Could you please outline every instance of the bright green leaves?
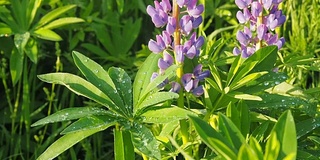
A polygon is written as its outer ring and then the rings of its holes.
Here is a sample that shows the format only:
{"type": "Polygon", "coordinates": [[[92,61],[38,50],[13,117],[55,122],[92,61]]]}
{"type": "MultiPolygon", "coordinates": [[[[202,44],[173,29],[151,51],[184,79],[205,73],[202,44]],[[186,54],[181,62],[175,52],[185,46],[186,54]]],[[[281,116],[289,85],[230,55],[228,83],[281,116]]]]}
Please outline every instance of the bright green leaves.
{"type": "Polygon", "coordinates": [[[99,128],[95,128],[93,129],[80,131],[64,135],[48,147],[37,159],[40,160],[45,160],[52,159],[56,157],[71,147],[75,144],[79,142],[85,138],[95,133],[103,130],[107,128],[108,126],[108,124],[104,124],[107,126],[102,126],[99,128]]]}
{"type": "MultiPolygon", "coordinates": [[[[123,144],[123,147],[116,147],[116,155],[117,159],[121,159],[125,158],[132,159],[133,150],[132,145],[140,152],[149,157],[161,159],[159,144],[149,128],[147,128],[143,123],[156,123],[161,124],[188,118],[188,115],[194,115],[194,113],[181,108],[169,106],[167,102],[165,107],[161,106],[163,102],[178,98],[178,94],[170,92],[160,92],[158,86],[166,79],[174,77],[177,66],[174,65],[168,68],[165,73],[151,81],[151,74],[157,70],[157,62],[160,57],[159,55],[151,54],[139,71],[133,85],[129,76],[123,69],[112,67],[107,71],[101,66],[87,57],[77,52],[73,52],[72,56],[76,65],[86,79],[79,76],[68,73],[51,73],[37,76],[43,81],[63,85],[75,93],[88,98],[107,108],[93,108],[93,107],[65,109],[36,122],[33,126],[41,125],[49,123],[79,119],[63,130],[62,133],[66,135],[53,144],[43,155],[45,157],[55,156],[64,150],[53,151],[57,143],[62,143],[71,135],[83,133],[83,138],[98,131],[100,131],[112,126],[116,125],[115,138],[116,144],[123,144]]],[[[78,139],[72,139],[64,146],[67,148],[78,142],[78,139]]]]}
{"type": "Polygon", "coordinates": [[[197,117],[189,116],[194,125],[197,132],[204,143],[213,150],[216,154],[220,156],[224,159],[243,159],[254,160],[259,159],[263,160],[286,159],[295,159],[297,150],[297,146],[295,125],[293,119],[292,115],[290,111],[286,111],[279,117],[278,121],[274,126],[267,141],[264,154],[262,150],[260,145],[256,139],[252,137],[249,138],[248,144],[245,139],[234,123],[228,118],[222,114],[219,114],[218,123],[217,129],[213,129],[208,123],[197,117]]]}
{"type": "Polygon", "coordinates": [[[158,148],[159,145],[157,141],[150,130],[145,126],[141,124],[135,123],[134,123],[131,129],[132,139],[133,145],[141,152],[149,157],[152,157],[157,159],[161,159],[161,156],[160,151],[158,148]]]}
{"type": "Polygon", "coordinates": [[[159,54],[151,54],[146,60],[139,70],[136,76],[136,78],[134,82],[133,93],[134,112],[139,115],[140,114],[142,114],[142,112],[146,107],[154,105],[167,100],[178,98],[178,94],[174,93],[166,92],[157,92],[159,91],[158,86],[166,80],[164,79],[169,79],[175,76],[177,67],[176,65],[173,65],[166,69],[165,73],[160,75],[151,81],[151,77],[153,73],[157,71],[158,67],[156,65],[160,56],[159,54]]]}

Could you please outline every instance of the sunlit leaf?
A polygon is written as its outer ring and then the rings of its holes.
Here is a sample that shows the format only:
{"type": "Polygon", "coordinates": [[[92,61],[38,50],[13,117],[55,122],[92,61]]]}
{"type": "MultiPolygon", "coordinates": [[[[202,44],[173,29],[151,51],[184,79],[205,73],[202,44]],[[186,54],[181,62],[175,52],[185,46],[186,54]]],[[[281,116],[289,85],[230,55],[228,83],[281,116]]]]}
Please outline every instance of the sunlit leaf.
{"type": "Polygon", "coordinates": [[[84,20],[80,18],[74,17],[63,17],[65,18],[60,18],[51,22],[48,24],[43,26],[42,28],[45,29],[51,29],[49,30],[53,29],[58,28],[65,25],[68,25],[76,23],[84,22],[84,20]]]}
{"type": "Polygon", "coordinates": [[[46,82],[49,83],[54,83],[66,86],[69,89],[75,93],[82,96],[86,97],[95,101],[122,115],[124,115],[123,114],[116,105],[112,102],[108,96],[103,93],[100,89],[94,86],[94,85],[80,77],[72,74],[66,73],[51,73],[47,74],[39,75],[38,76],[41,80],[46,82]]]}
{"type": "Polygon", "coordinates": [[[177,121],[183,119],[187,119],[188,117],[188,115],[193,115],[195,116],[196,114],[188,110],[178,107],[174,106],[166,107],[162,107],[158,106],[160,107],[153,107],[153,108],[148,110],[144,113],[141,116],[143,120],[143,122],[148,123],[169,123],[173,121],[177,121]]]}
{"type": "MultiPolygon", "coordinates": [[[[152,74],[158,70],[158,65],[157,67],[158,59],[162,56],[159,54],[150,54],[143,64],[139,69],[136,75],[136,77],[133,84],[133,100],[134,106],[135,108],[138,102],[141,98],[142,97],[142,93],[146,88],[150,82],[152,74]]],[[[136,110],[136,108],[133,109],[136,110]]]]}
{"type": "MultiPolygon", "coordinates": [[[[81,72],[87,79],[90,82],[96,87],[109,97],[116,105],[120,107],[119,109],[123,109],[124,108],[124,104],[119,94],[113,81],[109,75],[109,73],[100,65],[89,58],[78,52],[74,51],[72,55],[75,63],[78,68],[81,72]]],[[[124,110],[121,111],[124,112],[124,110]]]]}
{"type": "Polygon", "coordinates": [[[83,117],[78,120],[70,125],[61,132],[61,134],[67,134],[80,131],[87,130],[96,129],[100,129],[102,126],[103,128],[107,127],[107,128],[116,124],[117,119],[115,117],[106,115],[99,116],[95,116],[91,115],[92,116],[83,117]]]}
{"type": "Polygon", "coordinates": [[[48,147],[37,159],[40,160],[45,160],[52,159],[56,157],[71,147],[75,144],[79,142],[85,138],[97,132],[104,130],[109,127],[109,124],[105,124],[105,126],[101,126],[100,128],[95,128],[93,129],[76,132],[75,132],[68,134],[65,135],[60,138],[48,147]]]}
{"type": "Polygon", "coordinates": [[[272,131],[274,133],[276,133],[276,137],[280,143],[280,148],[279,159],[281,159],[291,154],[295,154],[294,157],[296,156],[297,148],[297,143],[296,130],[294,120],[290,110],[284,112],[279,118],[272,131]]]}
{"type": "Polygon", "coordinates": [[[132,137],[133,144],[137,150],[149,157],[151,157],[157,159],[161,159],[161,153],[160,155],[159,145],[157,141],[150,130],[146,127],[145,126],[140,124],[134,123],[134,124],[130,130],[132,137]]]}
{"type": "Polygon", "coordinates": [[[145,109],[146,107],[150,106],[163,102],[167,100],[175,99],[179,97],[180,96],[176,93],[170,92],[157,92],[152,94],[151,94],[147,97],[139,104],[138,104],[136,108],[137,110],[137,114],[141,114],[140,111],[141,110],[145,109]]]}
{"type": "Polygon", "coordinates": [[[31,125],[32,127],[45,124],[58,122],[72,120],[93,115],[106,115],[110,113],[106,110],[102,108],[94,107],[74,107],[72,108],[67,108],[59,111],[40,120],[39,120],[31,125]]]}
{"type": "Polygon", "coordinates": [[[41,39],[49,40],[52,41],[61,41],[62,39],[58,34],[51,30],[47,29],[39,28],[41,29],[39,29],[35,31],[34,32],[35,36],[41,39]]]}
{"type": "Polygon", "coordinates": [[[193,116],[189,116],[191,121],[192,121],[194,126],[195,126],[195,129],[204,143],[209,147],[217,154],[225,158],[226,159],[237,159],[236,152],[237,154],[237,150],[234,148],[232,146],[227,139],[228,138],[223,137],[220,133],[213,129],[208,123],[197,117],[193,116]]]}
{"type": "Polygon", "coordinates": [[[36,26],[37,26],[36,29],[37,29],[50,22],[54,19],[61,15],[62,14],[75,7],[77,6],[75,5],[65,5],[67,6],[60,7],[58,8],[53,10],[42,17],[38,22],[36,26]]]}
{"type": "Polygon", "coordinates": [[[131,134],[129,131],[125,130],[117,129],[117,127],[114,131],[114,156],[115,160],[134,160],[135,158],[134,148],[132,143],[131,134]]]}
{"type": "Polygon", "coordinates": [[[110,68],[109,68],[108,72],[116,87],[118,94],[121,98],[122,99],[124,104],[125,104],[123,110],[127,110],[126,111],[128,115],[132,116],[133,111],[132,90],[132,84],[131,79],[129,76],[123,69],[119,68],[112,67],[110,68]]]}

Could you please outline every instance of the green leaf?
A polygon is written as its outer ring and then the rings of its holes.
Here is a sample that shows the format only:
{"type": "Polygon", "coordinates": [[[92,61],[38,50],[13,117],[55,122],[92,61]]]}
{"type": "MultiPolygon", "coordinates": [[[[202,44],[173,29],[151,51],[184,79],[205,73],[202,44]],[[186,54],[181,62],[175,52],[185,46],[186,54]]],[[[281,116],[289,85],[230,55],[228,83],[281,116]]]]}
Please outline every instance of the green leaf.
{"type": "Polygon", "coordinates": [[[34,35],[39,38],[41,39],[53,41],[61,41],[62,39],[58,34],[51,30],[47,29],[39,28],[41,29],[39,29],[35,31],[34,30],[34,35]]]}
{"type": "Polygon", "coordinates": [[[289,110],[285,112],[279,117],[279,118],[272,131],[272,132],[276,133],[276,136],[280,143],[280,148],[279,159],[282,159],[288,155],[293,154],[295,158],[297,151],[297,141],[295,124],[290,110],[289,110]]]}
{"type": "Polygon", "coordinates": [[[135,123],[134,124],[130,130],[132,136],[132,140],[133,144],[137,150],[149,157],[151,157],[157,159],[161,159],[161,153],[160,155],[159,145],[156,139],[148,128],[141,124],[135,123]]]}
{"type": "Polygon", "coordinates": [[[36,64],[38,61],[38,42],[32,38],[30,38],[25,48],[26,55],[27,55],[32,62],[36,64]]]}
{"type": "Polygon", "coordinates": [[[237,99],[244,100],[258,101],[262,101],[263,99],[260,97],[255,95],[245,94],[240,92],[232,91],[233,92],[228,92],[226,95],[237,99]]]}
{"type": "Polygon", "coordinates": [[[75,107],[73,108],[67,108],[59,111],[40,120],[39,120],[31,125],[32,127],[45,124],[58,122],[72,120],[93,115],[106,115],[110,113],[106,110],[102,108],[94,107],[75,107]]]}
{"type": "Polygon", "coordinates": [[[24,54],[19,52],[17,49],[13,49],[10,57],[10,72],[13,85],[17,85],[16,84],[21,78],[23,69],[24,55],[24,54]]]}
{"type": "Polygon", "coordinates": [[[180,96],[176,93],[170,92],[157,92],[150,95],[141,102],[136,108],[136,115],[142,114],[143,112],[146,108],[147,107],[155,105],[165,101],[173,99],[176,99],[180,96]]]}
{"type": "Polygon", "coordinates": [[[21,53],[19,54],[24,54],[24,50],[30,37],[30,33],[28,32],[26,32],[22,34],[15,34],[14,37],[14,42],[15,46],[18,50],[21,53]]]}
{"type": "Polygon", "coordinates": [[[119,94],[113,81],[106,70],[100,65],[89,58],[78,52],[75,51],[72,53],[74,61],[76,65],[81,72],[86,78],[91,83],[109,97],[116,105],[120,107],[119,109],[124,109],[124,104],[119,94]]]}
{"type": "Polygon", "coordinates": [[[263,159],[263,152],[261,147],[257,140],[253,137],[250,137],[249,140],[249,144],[251,148],[252,148],[254,153],[256,154],[258,158],[255,158],[261,160],[263,159]]]}
{"type": "Polygon", "coordinates": [[[273,46],[267,46],[260,49],[251,56],[244,62],[249,63],[256,61],[258,62],[252,70],[251,73],[256,72],[267,71],[271,71],[274,67],[277,57],[277,53],[278,49],[277,46],[271,45],[273,46]]]}
{"type": "MultiPolygon", "coordinates": [[[[133,99],[134,107],[136,107],[138,103],[142,96],[142,93],[146,88],[150,81],[152,74],[158,70],[158,66],[156,65],[158,61],[158,59],[162,56],[159,54],[150,54],[138,71],[135,78],[133,85],[133,99]]],[[[136,110],[136,108],[133,109],[136,110]]]]}
{"type": "Polygon", "coordinates": [[[44,29],[50,29],[50,30],[61,27],[62,26],[68,25],[76,23],[84,22],[84,20],[80,18],[74,17],[67,17],[63,18],[60,18],[51,22],[48,24],[42,27],[44,29]]]}
{"type": "Polygon", "coordinates": [[[73,123],[66,128],[60,133],[63,134],[67,134],[71,133],[85,130],[98,129],[102,127],[107,128],[111,126],[115,125],[117,120],[113,116],[109,116],[105,115],[97,116],[89,115],[91,116],[84,117],[73,123]]]}
{"type": "Polygon", "coordinates": [[[229,142],[236,150],[239,150],[242,144],[245,143],[245,139],[242,134],[240,130],[236,127],[234,123],[232,123],[232,121],[224,115],[220,113],[219,112],[218,127],[220,132],[229,142]]]}
{"type": "Polygon", "coordinates": [[[235,60],[234,60],[228,73],[226,84],[228,86],[230,85],[234,77],[237,73],[241,65],[243,58],[242,60],[241,56],[237,56],[235,60]]]}
{"type": "Polygon", "coordinates": [[[118,93],[123,101],[124,105],[125,103],[123,110],[125,110],[127,114],[131,116],[132,117],[133,110],[132,91],[132,84],[131,79],[129,76],[123,69],[119,68],[118,68],[113,67],[109,68],[108,72],[116,87],[118,93]]]}
{"type": "Polygon", "coordinates": [[[42,2],[42,0],[31,0],[33,1],[29,1],[29,5],[27,11],[28,9],[27,14],[27,20],[29,20],[28,25],[30,26],[32,23],[35,17],[36,13],[42,2]]]}
{"type": "Polygon", "coordinates": [[[248,104],[249,108],[288,108],[294,106],[298,106],[302,105],[307,106],[311,105],[309,104],[304,100],[297,97],[290,97],[277,94],[271,94],[265,93],[258,96],[262,98],[262,101],[247,101],[246,103],[248,104]]]}
{"type": "Polygon", "coordinates": [[[93,129],[76,132],[75,132],[68,134],[65,135],[60,138],[48,147],[37,159],[38,160],[45,160],[52,159],[56,157],[71,147],[75,144],[79,142],[85,138],[97,132],[104,130],[110,126],[107,124],[104,125],[106,126],[102,126],[99,128],[95,128],[93,129]]]}
{"type": "Polygon", "coordinates": [[[296,124],[297,133],[297,137],[298,139],[303,136],[309,133],[319,127],[320,127],[320,117],[316,117],[318,118],[311,118],[301,121],[296,124]]]}
{"type": "Polygon", "coordinates": [[[135,158],[134,148],[133,146],[130,132],[126,130],[116,129],[114,131],[114,152],[115,160],[134,160],[135,158]]]}
{"type": "MultiPolygon", "coordinates": [[[[157,87],[167,79],[171,79],[172,77],[176,75],[176,71],[178,67],[177,65],[173,65],[168,68],[167,68],[163,74],[159,75],[149,83],[143,91],[142,90],[141,96],[137,105],[135,109],[139,109],[139,107],[141,108],[140,104],[149,96],[150,96],[160,89],[157,87]]],[[[174,98],[173,96],[171,99],[174,98]]]]}
{"type": "Polygon", "coordinates": [[[7,36],[11,34],[12,34],[12,30],[7,24],[3,23],[0,22],[0,37],[7,36]]]}
{"type": "Polygon", "coordinates": [[[258,160],[259,158],[257,154],[256,152],[255,154],[255,150],[254,150],[250,147],[251,146],[245,143],[242,143],[244,144],[240,147],[237,158],[239,160],[258,160]]]}
{"type": "Polygon", "coordinates": [[[238,81],[235,77],[234,82],[231,83],[229,87],[230,87],[230,90],[235,90],[246,85],[250,82],[255,80],[260,77],[268,73],[269,72],[259,72],[255,73],[252,73],[248,75],[244,76],[240,79],[238,81]]]}
{"type": "Polygon", "coordinates": [[[233,145],[229,143],[229,141],[218,132],[211,127],[208,123],[197,117],[193,116],[189,116],[191,120],[195,127],[195,129],[204,143],[209,147],[217,154],[225,158],[230,160],[237,159],[236,153],[237,153],[236,149],[231,146],[233,145]]]}
{"type": "Polygon", "coordinates": [[[108,96],[103,93],[100,89],[94,86],[94,85],[80,77],[72,74],[66,73],[49,73],[51,74],[38,75],[38,76],[41,80],[46,82],[49,83],[54,83],[66,86],[69,89],[75,93],[82,96],[86,97],[99,103],[105,106],[111,110],[123,116],[123,112],[119,112],[119,108],[112,102],[108,96]]]}
{"type": "Polygon", "coordinates": [[[61,15],[62,14],[75,7],[77,6],[75,5],[65,5],[67,6],[60,7],[56,9],[55,9],[52,11],[43,16],[38,22],[36,26],[36,29],[38,29],[44,25],[50,22],[54,19],[61,15]]]}
{"type": "Polygon", "coordinates": [[[188,115],[193,115],[195,116],[196,114],[188,110],[178,107],[174,106],[166,107],[162,107],[158,106],[160,107],[153,107],[153,109],[150,109],[141,115],[142,118],[144,123],[157,123],[155,124],[162,123],[169,123],[173,121],[177,121],[183,119],[187,119],[188,117],[188,115]]]}
{"type": "Polygon", "coordinates": [[[266,147],[264,157],[265,160],[272,160],[281,159],[277,156],[279,156],[280,146],[281,144],[277,138],[277,134],[275,132],[271,132],[270,136],[266,144],[266,147]]]}

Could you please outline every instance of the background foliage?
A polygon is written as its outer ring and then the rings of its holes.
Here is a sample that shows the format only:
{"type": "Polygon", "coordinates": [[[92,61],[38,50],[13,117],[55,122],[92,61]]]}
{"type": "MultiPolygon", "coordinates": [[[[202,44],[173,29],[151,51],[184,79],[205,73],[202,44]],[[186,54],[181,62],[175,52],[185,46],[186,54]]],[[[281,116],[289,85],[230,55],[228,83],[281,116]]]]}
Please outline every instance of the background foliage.
{"type": "MultiPolygon", "coordinates": [[[[206,91],[205,96],[198,101],[191,98],[191,109],[206,110],[209,114],[199,114],[202,119],[207,121],[211,125],[196,127],[205,121],[191,116],[190,126],[194,126],[192,134],[193,140],[191,146],[181,146],[179,135],[172,130],[165,130],[170,126],[178,126],[173,123],[166,125],[162,124],[144,125],[160,140],[161,156],[168,158],[186,156],[182,150],[192,146],[196,157],[207,159],[218,158],[225,154],[246,157],[251,149],[257,150],[257,157],[275,156],[281,148],[277,151],[272,150],[272,145],[281,142],[285,143],[286,139],[272,138],[274,134],[287,134],[297,139],[297,158],[319,159],[320,135],[319,101],[320,65],[320,16],[320,0],[285,0],[281,6],[287,18],[286,24],[276,31],[286,38],[286,44],[278,53],[269,48],[262,52],[275,58],[259,60],[264,68],[268,62],[274,62],[280,72],[276,73],[267,73],[257,69],[249,71],[248,67],[260,68],[251,61],[242,62],[230,53],[236,44],[235,34],[239,26],[235,16],[238,9],[233,0],[199,0],[205,5],[204,22],[200,27],[198,33],[206,36],[206,43],[199,60],[206,68],[210,69],[213,76],[205,81],[206,91]],[[205,141],[208,132],[219,132],[213,139],[221,140],[226,147],[214,146],[211,141],[205,141]],[[229,140],[219,137],[228,137],[229,132],[237,133],[232,142],[240,142],[237,144],[230,144],[229,140]],[[296,133],[283,133],[277,132],[284,126],[291,130],[295,127],[296,133]],[[284,119],[294,119],[294,126],[286,121],[284,119]],[[165,131],[171,133],[171,137],[163,136],[165,131]],[[229,124],[230,128],[222,128],[222,124],[229,124]],[[241,80],[250,79],[251,84],[241,80]],[[224,88],[231,88],[226,93],[224,88]],[[247,138],[247,143],[241,143],[247,138]],[[222,147],[226,150],[216,150],[222,147]]],[[[72,51],[78,51],[95,61],[106,70],[113,66],[122,68],[121,72],[128,79],[135,79],[137,71],[150,53],[146,45],[150,38],[161,31],[155,29],[150,18],[146,13],[146,6],[153,2],[148,0],[117,0],[113,1],[79,0],[66,1],[58,0],[19,0],[17,4],[9,0],[0,0],[0,75],[2,82],[0,86],[0,144],[0,159],[35,159],[63,133],[72,132],[66,127],[72,123],[71,119],[64,119],[65,121],[42,126],[31,127],[31,124],[42,118],[67,108],[80,107],[84,109],[99,107],[100,105],[86,98],[78,96],[61,85],[43,83],[37,76],[47,73],[58,72],[72,73],[80,76],[83,72],[72,51]]],[[[122,149],[114,148],[114,137],[127,138],[128,132],[118,132],[117,127],[107,127],[85,139],[59,155],[58,159],[104,159],[114,157],[114,150],[122,149]]],[[[283,151],[289,154],[292,150],[283,151]]],[[[149,112],[149,116],[157,115],[149,112]]],[[[136,158],[142,158],[137,153],[136,158]]],[[[280,158],[285,156],[280,154],[280,158]]]]}

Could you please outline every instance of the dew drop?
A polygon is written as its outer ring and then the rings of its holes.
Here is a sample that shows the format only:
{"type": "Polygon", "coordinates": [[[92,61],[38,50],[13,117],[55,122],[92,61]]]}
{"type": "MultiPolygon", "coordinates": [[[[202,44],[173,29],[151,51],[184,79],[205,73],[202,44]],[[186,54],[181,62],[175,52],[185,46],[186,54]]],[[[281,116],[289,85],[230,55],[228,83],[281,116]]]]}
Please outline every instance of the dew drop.
{"type": "Polygon", "coordinates": [[[88,59],[85,59],[84,62],[88,62],[88,59]]]}

